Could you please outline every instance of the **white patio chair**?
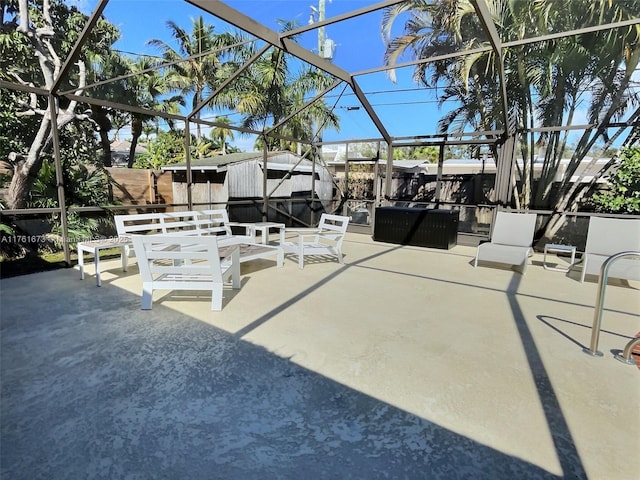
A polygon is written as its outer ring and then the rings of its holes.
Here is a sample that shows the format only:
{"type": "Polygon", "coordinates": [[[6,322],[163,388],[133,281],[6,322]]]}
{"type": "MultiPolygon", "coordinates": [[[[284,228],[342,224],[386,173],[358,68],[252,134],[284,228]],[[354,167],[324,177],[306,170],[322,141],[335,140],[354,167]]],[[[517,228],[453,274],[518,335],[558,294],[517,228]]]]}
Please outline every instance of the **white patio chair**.
{"type": "Polygon", "coordinates": [[[284,228],[280,229],[280,244],[285,253],[289,253],[297,255],[299,268],[304,269],[304,256],[324,256],[328,255],[337,257],[339,263],[343,265],[343,255],[341,249],[342,245],[349,221],[349,217],[343,216],[333,215],[322,213],[318,228],[284,228]],[[287,234],[294,234],[293,238],[287,238],[287,234]]]}
{"type": "Polygon", "coordinates": [[[211,310],[221,311],[224,282],[231,278],[233,289],[240,289],[240,276],[239,245],[228,247],[229,256],[221,259],[216,236],[181,236],[162,234],[154,235],[131,235],[142,281],[142,293],[141,308],[149,311],[152,307],[154,290],[197,290],[212,291],[211,310]]]}
{"type": "Polygon", "coordinates": [[[527,214],[508,212],[497,212],[490,242],[483,243],[478,246],[474,264],[476,268],[479,261],[486,261],[514,265],[521,267],[521,274],[525,273],[529,257],[531,253],[536,223],[537,214],[527,214]]]}

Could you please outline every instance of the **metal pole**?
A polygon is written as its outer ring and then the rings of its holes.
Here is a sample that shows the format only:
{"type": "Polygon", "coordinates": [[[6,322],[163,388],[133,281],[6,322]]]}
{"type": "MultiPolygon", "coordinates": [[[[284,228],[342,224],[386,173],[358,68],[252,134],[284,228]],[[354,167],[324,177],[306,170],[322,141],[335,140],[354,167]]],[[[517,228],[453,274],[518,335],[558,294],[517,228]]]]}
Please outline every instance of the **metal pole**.
{"type": "Polygon", "coordinates": [[[315,219],[316,215],[315,214],[315,209],[316,185],[315,181],[316,169],[316,161],[318,157],[318,149],[315,143],[312,147],[313,151],[312,156],[312,173],[311,178],[312,176],[311,191],[311,215],[310,219],[311,221],[311,225],[316,226],[315,219]]]}
{"type": "Polygon", "coordinates": [[[610,268],[613,263],[622,258],[636,257],[640,257],[640,252],[630,251],[625,251],[613,255],[606,259],[601,267],[598,285],[598,295],[595,307],[590,348],[583,348],[584,352],[593,356],[603,356],[603,353],[597,350],[599,339],[606,287],[610,268]]]}
{"type": "Polygon", "coordinates": [[[385,185],[385,196],[386,204],[390,204],[392,186],[393,164],[393,147],[390,142],[388,144],[389,146],[387,154],[386,172],[385,185]]]}
{"type": "Polygon", "coordinates": [[[343,211],[341,215],[348,216],[349,204],[349,143],[345,143],[345,154],[344,177],[345,180],[344,185],[344,195],[346,196],[346,200],[343,205],[343,211]]]}
{"type": "Polygon", "coordinates": [[[48,98],[49,104],[49,112],[51,123],[51,130],[53,145],[55,170],[56,174],[57,193],[60,211],[60,216],[62,232],[63,246],[63,250],[66,264],[69,265],[71,264],[68,233],[68,220],[66,208],[66,202],[64,188],[64,180],[61,159],[58,125],[57,120],[57,103],[56,98],[53,94],[49,94],[48,98]]]}
{"type": "MultiPolygon", "coordinates": [[[[380,196],[381,192],[380,177],[380,158],[379,154],[376,158],[374,168],[374,182],[373,186],[374,190],[374,200],[375,202],[373,211],[375,207],[380,205],[380,196]]],[[[380,152],[380,145],[378,150],[380,152]]]]}
{"type": "Polygon", "coordinates": [[[439,154],[437,172],[436,179],[436,183],[435,198],[437,207],[439,207],[441,200],[442,179],[443,173],[444,152],[445,144],[440,144],[439,154]]]}
{"type": "Polygon", "coordinates": [[[267,190],[268,186],[268,181],[267,183],[268,175],[268,154],[267,137],[263,135],[263,196],[262,219],[263,222],[267,222],[268,212],[268,201],[269,199],[267,190]]]}
{"type": "MultiPolygon", "coordinates": [[[[325,30],[325,26],[318,27],[318,55],[323,58],[324,57],[325,30]]],[[[319,22],[325,21],[325,0],[319,0],[319,4],[318,15],[319,22]]]]}
{"type": "Polygon", "coordinates": [[[188,210],[193,210],[192,189],[192,184],[193,178],[191,165],[190,144],[190,123],[188,119],[185,119],[185,150],[187,191],[187,198],[188,210]]]}

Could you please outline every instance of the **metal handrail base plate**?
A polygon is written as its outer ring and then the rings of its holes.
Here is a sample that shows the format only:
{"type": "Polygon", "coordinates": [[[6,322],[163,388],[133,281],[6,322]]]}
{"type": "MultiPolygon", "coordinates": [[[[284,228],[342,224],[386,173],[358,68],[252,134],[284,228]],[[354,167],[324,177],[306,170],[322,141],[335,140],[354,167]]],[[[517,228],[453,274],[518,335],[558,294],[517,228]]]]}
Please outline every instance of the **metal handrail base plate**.
{"type": "Polygon", "coordinates": [[[586,348],[583,348],[583,352],[595,357],[602,357],[604,356],[603,352],[599,351],[593,351],[588,348],[584,347],[586,348]]]}
{"type": "Polygon", "coordinates": [[[614,357],[617,360],[623,363],[630,365],[637,365],[637,362],[632,358],[627,358],[622,354],[615,354],[614,357]]]}

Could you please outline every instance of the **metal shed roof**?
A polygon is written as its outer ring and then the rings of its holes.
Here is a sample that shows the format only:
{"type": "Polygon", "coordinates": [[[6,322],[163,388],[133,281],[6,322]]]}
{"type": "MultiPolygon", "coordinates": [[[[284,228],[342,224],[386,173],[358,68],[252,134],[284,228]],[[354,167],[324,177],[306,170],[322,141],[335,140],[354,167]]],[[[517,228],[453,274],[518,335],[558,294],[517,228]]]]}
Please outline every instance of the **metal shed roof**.
{"type": "MultiPolygon", "coordinates": [[[[190,167],[195,170],[210,171],[225,171],[229,165],[249,161],[259,161],[260,166],[263,167],[263,152],[241,152],[215,156],[201,159],[192,160],[190,167]]],[[[311,172],[313,168],[309,165],[304,165],[300,164],[296,165],[276,160],[269,161],[269,158],[273,159],[281,155],[287,154],[300,160],[300,157],[295,155],[290,152],[269,152],[267,156],[267,160],[268,169],[273,170],[289,170],[301,172],[311,172]]],[[[160,167],[164,171],[183,171],[187,169],[187,163],[179,163],[160,167]]]]}

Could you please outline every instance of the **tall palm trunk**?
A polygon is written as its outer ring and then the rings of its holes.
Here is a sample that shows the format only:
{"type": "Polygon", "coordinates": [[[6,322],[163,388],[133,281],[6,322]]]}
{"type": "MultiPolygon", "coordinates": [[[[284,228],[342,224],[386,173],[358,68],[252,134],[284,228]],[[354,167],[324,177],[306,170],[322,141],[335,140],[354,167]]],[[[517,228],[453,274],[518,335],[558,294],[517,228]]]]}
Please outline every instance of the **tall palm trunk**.
{"type": "Polygon", "coordinates": [[[143,122],[141,117],[137,114],[132,114],[131,130],[132,138],[129,154],[128,164],[128,168],[133,168],[135,160],[135,152],[137,145],[139,139],[143,132],[143,122]]]}
{"type": "Polygon", "coordinates": [[[112,127],[106,109],[101,106],[91,106],[93,120],[99,127],[99,132],[100,142],[102,149],[102,155],[101,160],[104,167],[112,167],[111,150],[111,145],[108,134],[112,127]]]}

